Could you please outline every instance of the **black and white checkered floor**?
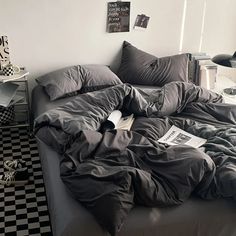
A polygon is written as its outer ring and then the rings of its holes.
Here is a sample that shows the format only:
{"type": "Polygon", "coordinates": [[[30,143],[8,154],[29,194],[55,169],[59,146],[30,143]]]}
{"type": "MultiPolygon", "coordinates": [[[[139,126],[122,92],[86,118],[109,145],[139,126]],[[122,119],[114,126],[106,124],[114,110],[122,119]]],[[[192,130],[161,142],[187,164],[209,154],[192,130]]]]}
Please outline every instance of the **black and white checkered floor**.
{"type": "Polygon", "coordinates": [[[0,236],[42,236],[52,236],[48,211],[44,185],[41,166],[35,139],[29,136],[27,128],[23,128],[0,129],[0,174],[4,173],[3,162],[5,160],[13,160],[21,158],[27,162],[27,165],[30,176],[30,182],[23,186],[6,186],[0,185],[0,236]]]}

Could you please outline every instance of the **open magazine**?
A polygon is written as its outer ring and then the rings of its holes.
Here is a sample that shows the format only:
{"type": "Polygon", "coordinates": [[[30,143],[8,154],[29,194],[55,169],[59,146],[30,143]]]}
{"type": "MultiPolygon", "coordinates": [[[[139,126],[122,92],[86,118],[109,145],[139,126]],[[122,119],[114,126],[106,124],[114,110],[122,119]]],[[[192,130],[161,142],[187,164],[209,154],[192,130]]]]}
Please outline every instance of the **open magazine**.
{"type": "Polygon", "coordinates": [[[9,106],[11,106],[17,103],[20,103],[24,101],[26,99],[24,97],[19,95],[15,95],[9,104],[9,106]]]}
{"type": "Polygon", "coordinates": [[[196,136],[189,133],[173,125],[168,131],[165,135],[158,140],[160,143],[164,143],[170,145],[176,145],[183,144],[191,146],[197,148],[203,145],[207,140],[196,136]]]}
{"type": "Polygon", "coordinates": [[[109,116],[107,120],[103,125],[102,129],[104,130],[109,129],[117,129],[130,130],[131,127],[133,123],[134,119],[134,118],[133,114],[132,114],[128,116],[122,117],[122,113],[118,110],[114,110],[109,116]]]}
{"type": "Polygon", "coordinates": [[[0,106],[7,107],[8,107],[15,95],[18,87],[20,86],[18,85],[13,83],[8,82],[0,84],[0,106]]]}

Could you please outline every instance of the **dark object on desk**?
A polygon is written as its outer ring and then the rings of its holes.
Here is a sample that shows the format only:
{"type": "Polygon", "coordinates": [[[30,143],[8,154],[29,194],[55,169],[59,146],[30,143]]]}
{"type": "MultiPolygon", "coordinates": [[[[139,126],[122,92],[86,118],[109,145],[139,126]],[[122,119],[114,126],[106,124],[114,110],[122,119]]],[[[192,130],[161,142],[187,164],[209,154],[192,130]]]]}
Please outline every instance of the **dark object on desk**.
{"type": "Polygon", "coordinates": [[[214,57],[212,59],[213,62],[219,65],[228,67],[232,67],[236,68],[236,50],[234,54],[233,55],[233,56],[226,54],[221,54],[217,55],[214,57]]]}
{"type": "Polygon", "coordinates": [[[235,97],[236,93],[236,87],[232,87],[230,88],[226,88],[222,91],[226,94],[229,95],[234,95],[235,97]]]}

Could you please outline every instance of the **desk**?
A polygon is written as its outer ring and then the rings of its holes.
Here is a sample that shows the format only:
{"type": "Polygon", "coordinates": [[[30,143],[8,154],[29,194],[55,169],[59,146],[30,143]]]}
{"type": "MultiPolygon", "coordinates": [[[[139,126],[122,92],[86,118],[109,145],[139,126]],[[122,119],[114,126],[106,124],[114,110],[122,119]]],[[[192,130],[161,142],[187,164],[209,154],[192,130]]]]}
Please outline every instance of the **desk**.
{"type": "Polygon", "coordinates": [[[215,87],[216,88],[210,90],[213,91],[217,93],[222,95],[225,101],[225,103],[236,104],[236,95],[229,95],[224,93],[223,91],[225,88],[229,88],[234,86],[236,89],[236,83],[230,79],[224,76],[218,76],[216,80],[215,87]]]}

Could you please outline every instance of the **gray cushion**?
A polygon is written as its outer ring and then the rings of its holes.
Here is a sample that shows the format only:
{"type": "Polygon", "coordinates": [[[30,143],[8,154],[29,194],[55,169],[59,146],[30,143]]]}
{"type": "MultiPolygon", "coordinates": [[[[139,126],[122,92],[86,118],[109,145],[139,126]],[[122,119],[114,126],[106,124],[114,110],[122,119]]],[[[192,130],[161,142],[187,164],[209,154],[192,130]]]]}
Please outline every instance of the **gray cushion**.
{"type": "Polygon", "coordinates": [[[82,86],[82,82],[81,78],[83,73],[83,69],[81,72],[81,68],[77,66],[71,66],[73,67],[68,67],[58,70],[49,73],[41,77],[36,79],[37,83],[44,87],[44,88],[46,92],[49,96],[51,101],[52,101],[72,92],[80,90],[82,86]]]}
{"type": "Polygon", "coordinates": [[[125,41],[123,45],[121,62],[120,66],[118,70],[118,75],[121,80],[126,83],[142,85],[162,86],[169,82],[178,81],[188,81],[188,54],[182,54],[165,57],[159,58],[143,51],[138,49],[129,43],[125,41]]]}
{"type": "Polygon", "coordinates": [[[62,97],[75,95],[78,91],[83,92],[93,91],[96,90],[118,84],[122,83],[118,77],[105,65],[80,65],[74,66],[64,68],[47,74],[41,77],[36,79],[37,83],[43,86],[51,101],[55,100],[62,97]]]}
{"type": "Polygon", "coordinates": [[[83,65],[84,73],[83,77],[84,77],[83,83],[82,87],[81,92],[88,92],[101,89],[106,87],[113,86],[119,84],[123,83],[122,82],[118,77],[118,76],[111,71],[108,66],[102,65],[96,65],[90,64],[92,65],[83,65]]]}

